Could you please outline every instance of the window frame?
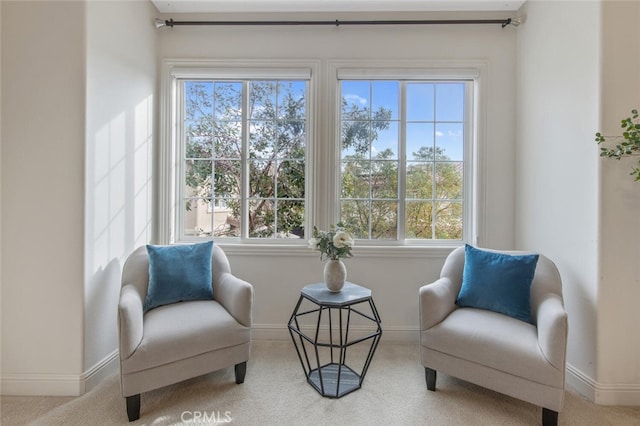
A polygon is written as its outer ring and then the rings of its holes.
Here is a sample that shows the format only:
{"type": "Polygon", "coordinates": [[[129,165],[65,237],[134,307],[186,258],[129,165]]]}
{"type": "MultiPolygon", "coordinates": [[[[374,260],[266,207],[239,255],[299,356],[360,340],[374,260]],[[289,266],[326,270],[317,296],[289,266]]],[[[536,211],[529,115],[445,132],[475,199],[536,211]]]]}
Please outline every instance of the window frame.
{"type": "MultiPolygon", "coordinates": [[[[242,82],[249,80],[307,80],[307,104],[305,160],[305,232],[311,225],[313,218],[311,175],[314,169],[313,152],[314,117],[315,115],[313,98],[317,91],[314,77],[317,73],[317,63],[306,61],[223,61],[219,60],[185,61],[163,61],[163,86],[161,104],[161,131],[158,203],[159,219],[158,239],[160,243],[167,244],[195,242],[213,238],[184,235],[182,223],[183,213],[179,207],[183,197],[183,191],[178,190],[177,185],[184,177],[183,139],[184,131],[183,125],[184,81],[193,80],[224,80],[242,82]]],[[[278,245],[291,244],[297,245],[306,244],[306,238],[296,239],[274,238],[256,238],[243,235],[239,237],[228,237],[215,239],[222,245],[274,244],[278,245]]],[[[241,161],[244,171],[248,167],[247,158],[248,146],[245,146],[241,161]]],[[[245,214],[247,200],[242,195],[243,226],[247,226],[245,214]]],[[[245,187],[247,182],[243,179],[245,187]]]]}
{"type": "MultiPolygon", "coordinates": [[[[370,61],[355,60],[351,61],[331,61],[329,74],[333,77],[331,92],[333,96],[332,103],[334,110],[332,116],[335,142],[330,156],[338,167],[341,163],[341,86],[340,82],[344,80],[380,80],[399,81],[428,80],[436,82],[464,81],[472,83],[465,88],[465,123],[470,123],[465,129],[464,169],[463,182],[464,187],[463,228],[463,240],[425,239],[407,239],[385,240],[356,239],[356,247],[377,251],[383,255],[389,254],[395,249],[403,247],[408,250],[433,249],[448,249],[469,243],[477,244],[483,231],[483,206],[478,195],[480,188],[484,188],[484,181],[479,165],[484,153],[483,137],[481,137],[484,108],[480,103],[484,101],[482,78],[486,73],[486,63],[479,61],[370,61]]],[[[337,167],[330,184],[334,202],[328,223],[337,223],[340,217],[341,168],[337,167]]],[[[402,223],[398,226],[404,230],[404,218],[398,218],[402,223]]],[[[397,155],[406,154],[404,145],[397,155]]],[[[399,190],[404,190],[403,184],[399,190]]]]}
{"type": "Polygon", "coordinates": [[[369,257],[428,257],[439,258],[448,254],[452,248],[466,243],[475,244],[485,240],[486,219],[485,210],[486,153],[485,140],[486,89],[485,85],[488,63],[483,60],[378,60],[358,59],[244,60],[229,59],[201,60],[162,59],[159,111],[159,132],[157,157],[155,244],[170,244],[186,242],[175,239],[176,194],[175,187],[178,157],[177,144],[172,143],[176,138],[175,76],[209,78],[212,68],[227,74],[227,78],[237,78],[239,71],[256,76],[256,70],[280,71],[305,69],[310,71],[307,133],[305,230],[308,234],[302,239],[261,239],[253,238],[245,240],[216,239],[231,254],[280,256],[284,255],[299,256],[313,255],[313,251],[299,249],[307,244],[306,239],[314,225],[324,229],[338,221],[340,197],[340,168],[327,166],[340,164],[340,100],[339,76],[358,75],[360,79],[398,79],[399,77],[449,80],[467,78],[473,81],[472,125],[466,131],[471,133],[471,149],[465,150],[465,165],[472,167],[469,173],[465,168],[465,228],[463,241],[426,240],[359,240],[354,250],[355,255],[369,257]]]}

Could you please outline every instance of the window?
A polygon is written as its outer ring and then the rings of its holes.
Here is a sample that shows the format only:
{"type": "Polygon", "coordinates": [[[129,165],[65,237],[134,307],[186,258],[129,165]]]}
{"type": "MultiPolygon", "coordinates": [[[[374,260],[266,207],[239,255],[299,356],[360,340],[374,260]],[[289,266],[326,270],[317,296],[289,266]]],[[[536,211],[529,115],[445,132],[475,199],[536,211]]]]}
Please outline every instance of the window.
{"type": "Polygon", "coordinates": [[[479,154],[477,108],[482,86],[478,84],[484,63],[437,63],[330,60],[325,67],[313,60],[245,61],[211,61],[166,61],[163,97],[163,133],[161,139],[158,202],[160,206],[158,242],[171,243],[213,238],[244,250],[239,243],[283,243],[281,251],[292,245],[306,245],[312,225],[324,228],[341,221],[352,233],[366,253],[387,245],[393,253],[407,253],[396,246],[453,246],[476,240],[479,228],[477,193],[480,183],[474,178],[479,154]]]}
{"type": "Polygon", "coordinates": [[[465,196],[470,192],[464,176],[470,168],[469,153],[471,146],[471,113],[473,86],[472,80],[372,79],[343,78],[340,82],[340,159],[341,163],[339,219],[356,238],[364,240],[412,242],[446,241],[458,243],[466,238],[465,218],[469,216],[470,204],[465,196]]]}
{"type": "Polygon", "coordinates": [[[256,78],[239,79],[217,78],[180,78],[176,79],[178,134],[178,159],[176,179],[178,207],[175,215],[178,240],[196,238],[277,239],[304,238],[306,201],[305,200],[308,114],[308,79],[256,78]]]}

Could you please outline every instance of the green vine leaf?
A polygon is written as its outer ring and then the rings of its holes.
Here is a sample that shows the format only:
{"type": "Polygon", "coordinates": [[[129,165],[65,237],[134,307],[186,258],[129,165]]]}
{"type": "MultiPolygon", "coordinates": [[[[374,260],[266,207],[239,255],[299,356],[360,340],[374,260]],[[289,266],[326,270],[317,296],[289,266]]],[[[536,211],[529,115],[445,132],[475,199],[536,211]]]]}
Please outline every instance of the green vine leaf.
{"type": "MultiPolygon", "coordinates": [[[[625,129],[621,136],[604,136],[599,132],[595,134],[595,140],[599,145],[608,142],[616,142],[615,148],[605,147],[600,147],[600,156],[604,157],[613,158],[619,160],[624,157],[635,156],[640,156],[640,127],[639,114],[637,109],[631,109],[631,116],[621,120],[621,128],[625,129]]],[[[640,167],[634,167],[629,175],[634,176],[634,181],[640,181],[640,167]]],[[[640,166],[640,157],[637,162],[640,166]]]]}

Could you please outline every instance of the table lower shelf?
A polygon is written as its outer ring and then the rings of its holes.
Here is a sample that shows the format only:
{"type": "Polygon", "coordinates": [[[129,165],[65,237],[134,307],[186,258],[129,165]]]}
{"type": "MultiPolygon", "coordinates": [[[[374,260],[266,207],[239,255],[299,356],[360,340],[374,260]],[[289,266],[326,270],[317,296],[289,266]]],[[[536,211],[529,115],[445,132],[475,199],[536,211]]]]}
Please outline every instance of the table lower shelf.
{"type": "Polygon", "coordinates": [[[311,370],[307,380],[322,396],[333,398],[339,398],[361,387],[361,380],[359,375],[349,367],[343,364],[331,363],[323,366],[318,369],[311,370]],[[322,384],[321,386],[320,376],[322,379],[322,384]]]}

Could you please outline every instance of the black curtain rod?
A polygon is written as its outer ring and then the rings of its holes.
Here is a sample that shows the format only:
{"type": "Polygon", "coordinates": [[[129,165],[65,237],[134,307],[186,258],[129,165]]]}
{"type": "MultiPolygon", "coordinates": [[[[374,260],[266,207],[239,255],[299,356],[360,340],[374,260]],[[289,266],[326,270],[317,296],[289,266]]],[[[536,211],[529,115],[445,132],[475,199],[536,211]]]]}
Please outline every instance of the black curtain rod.
{"type": "Polygon", "coordinates": [[[465,20],[365,20],[359,21],[350,20],[342,21],[338,20],[330,21],[174,21],[173,19],[165,20],[156,19],[156,27],[193,26],[277,26],[330,25],[334,26],[349,25],[427,25],[446,24],[450,25],[455,24],[500,24],[503,28],[509,25],[517,26],[521,24],[519,19],[506,18],[508,19],[465,20]]]}

